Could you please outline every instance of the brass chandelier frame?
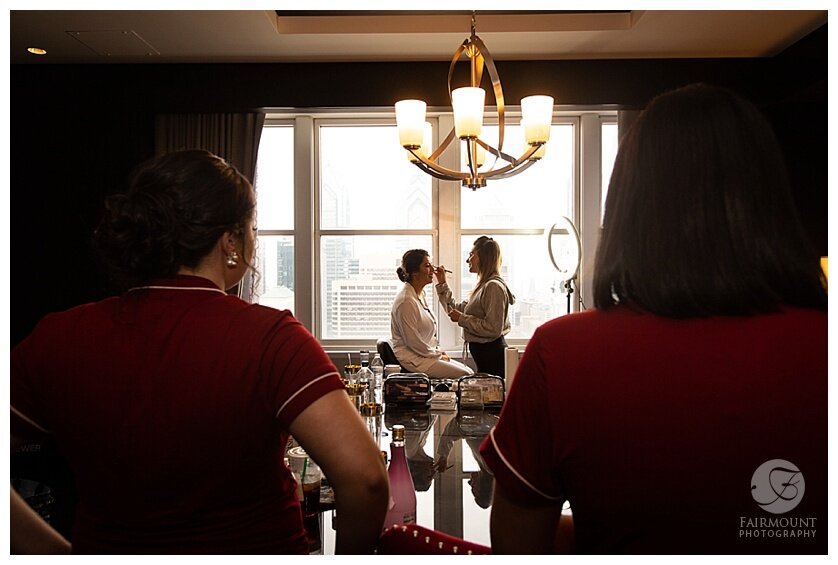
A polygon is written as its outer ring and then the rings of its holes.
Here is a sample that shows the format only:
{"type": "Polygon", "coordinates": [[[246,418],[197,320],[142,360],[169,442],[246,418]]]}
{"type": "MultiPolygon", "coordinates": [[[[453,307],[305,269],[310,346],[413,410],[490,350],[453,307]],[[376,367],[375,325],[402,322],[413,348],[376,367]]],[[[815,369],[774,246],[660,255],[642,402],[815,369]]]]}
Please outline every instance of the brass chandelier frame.
{"type": "Polygon", "coordinates": [[[467,171],[452,170],[440,165],[436,161],[456,137],[454,127],[428,158],[419,153],[420,145],[407,145],[403,147],[415,157],[413,164],[431,176],[442,180],[461,181],[462,185],[474,190],[486,186],[487,179],[503,179],[519,174],[541,158],[535,154],[547,142],[541,141],[530,144],[529,148],[517,159],[503,152],[505,121],[505,103],[499,75],[494,61],[486,45],[476,34],[475,15],[471,16],[471,35],[466,38],[453,55],[448,72],[448,85],[449,98],[453,105],[452,84],[453,72],[463,53],[469,57],[471,69],[470,86],[479,88],[485,67],[491,80],[496,104],[498,120],[498,147],[495,148],[476,136],[469,136],[461,139],[466,142],[467,171]],[[477,145],[493,156],[492,165],[487,170],[478,171],[477,145]],[[494,169],[499,159],[509,164],[497,169],[494,169]]]}

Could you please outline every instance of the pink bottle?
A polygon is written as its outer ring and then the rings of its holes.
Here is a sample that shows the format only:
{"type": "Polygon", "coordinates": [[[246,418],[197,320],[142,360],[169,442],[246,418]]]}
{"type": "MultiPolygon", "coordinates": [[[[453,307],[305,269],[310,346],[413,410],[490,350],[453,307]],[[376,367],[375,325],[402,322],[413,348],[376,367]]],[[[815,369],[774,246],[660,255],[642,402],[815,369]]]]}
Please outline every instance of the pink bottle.
{"type": "Polygon", "coordinates": [[[416,522],[416,498],[415,489],[408,465],[405,453],[405,430],[403,425],[394,425],[392,429],[391,458],[388,470],[388,474],[390,489],[390,501],[384,523],[384,529],[391,527],[395,524],[412,524],[416,522]]]}

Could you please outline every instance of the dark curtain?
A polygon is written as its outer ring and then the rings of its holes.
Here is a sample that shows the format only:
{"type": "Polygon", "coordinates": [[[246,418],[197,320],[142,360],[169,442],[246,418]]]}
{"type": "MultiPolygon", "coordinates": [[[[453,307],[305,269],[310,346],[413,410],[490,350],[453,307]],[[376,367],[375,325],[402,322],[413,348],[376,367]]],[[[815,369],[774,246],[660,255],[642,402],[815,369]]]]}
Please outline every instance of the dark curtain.
{"type": "MultiPolygon", "coordinates": [[[[197,114],[163,114],[155,116],[155,156],[174,151],[189,149],[203,149],[218,155],[234,166],[253,183],[254,182],[259,143],[265,119],[264,112],[245,113],[197,114]]],[[[249,271],[244,280],[229,292],[250,301],[251,274],[249,271]]]]}

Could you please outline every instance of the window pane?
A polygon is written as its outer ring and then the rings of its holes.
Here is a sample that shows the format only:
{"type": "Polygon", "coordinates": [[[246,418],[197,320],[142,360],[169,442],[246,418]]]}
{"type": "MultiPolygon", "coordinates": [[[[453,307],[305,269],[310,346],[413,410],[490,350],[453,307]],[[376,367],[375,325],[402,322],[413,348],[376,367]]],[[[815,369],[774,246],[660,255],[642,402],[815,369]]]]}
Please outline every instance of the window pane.
{"type": "MultiPolygon", "coordinates": [[[[473,191],[462,189],[461,203],[463,229],[484,229],[545,228],[554,223],[559,216],[573,217],[573,200],[574,126],[570,124],[552,125],[550,139],[547,143],[545,157],[517,175],[503,180],[488,180],[487,186],[473,191]]],[[[524,146],[523,128],[519,126],[505,127],[503,152],[516,158],[523,154],[524,146]]],[[[497,145],[498,126],[484,126],[481,137],[492,145],[497,145]]],[[[491,166],[492,161],[487,154],[486,166],[491,166]]]]}
{"type": "Polygon", "coordinates": [[[256,290],[255,301],[260,304],[282,310],[286,309],[294,311],[294,236],[267,236],[263,235],[258,237],[257,256],[257,268],[259,272],[256,290]]]}
{"type": "Polygon", "coordinates": [[[405,150],[399,145],[397,128],[393,126],[330,126],[320,126],[320,207],[321,229],[428,229],[432,227],[432,207],[431,196],[432,178],[408,162],[405,150]]]}
{"type": "Polygon", "coordinates": [[[603,123],[601,127],[601,141],[602,145],[601,156],[602,177],[601,200],[601,221],[604,214],[606,198],[611,175],[617,151],[618,143],[618,127],[616,123],[603,123]]]}
{"type": "Polygon", "coordinates": [[[294,131],[292,126],[268,126],[263,129],[258,153],[255,178],[255,188],[257,195],[257,224],[261,230],[282,230],[293,229],[294,207],[294,174],[293,143],[294,131]]]}
{"type": "MultiPolygon", "coordinates": [[[[501,275],[516,298],[515,304],[510,306],[509,313],[511,332],[505,337],[512,338],[529,339],[536,328],[545,322],[556,317],[567,313],[567,295],[563,293],[561,282],[550,262],[545,236],[539,235],[505,235],[503,236],[492,236],[499,244],[503,258],[501,275]]],[[[473,235],[464,235],[461,242],[462,256],[460,271],[462,279],[462,300],[466,300],[477,282],[477,275],[468,272],[468,267],[465,262],[477,236],[473,235]]]]}
{"type": "MultiPolygon", "coordinates": [[[[402,255],[408,250],[418,248],[432,252],[432,236],[383,235],[379,236],[322,236],[320,252],[321,294],[320,298],[322,335],[324,339],[385,338],[390,337],[390,312],[395,296],[404,284],[397,277],[396,270],[400,264],[402,255]]],[[[428,305],[432,303],[432,285],[426,285],[425,295],[428,305]]]]}

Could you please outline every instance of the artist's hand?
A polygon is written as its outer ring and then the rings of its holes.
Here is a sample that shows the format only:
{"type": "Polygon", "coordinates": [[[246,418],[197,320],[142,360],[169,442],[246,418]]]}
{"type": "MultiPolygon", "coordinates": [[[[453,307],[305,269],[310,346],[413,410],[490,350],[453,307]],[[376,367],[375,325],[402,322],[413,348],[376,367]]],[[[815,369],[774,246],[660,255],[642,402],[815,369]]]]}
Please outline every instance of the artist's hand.
{"type": "Polygon", "coordinates": [[[446,283],[447,279],[446,278],[446,271],[444,265],[440,265],[435,268],[434,273],[438,284],[446,283]]]}
{"type": "Polygon", "coordinates": [[[459,320],[462,314],[462,312],[456,309],[452,308],[448,315],[452,322],[453,322],[457,323],[459,320]]]}
{"type": "Polygon", "coordinates": [[[446,361],[450,361],[450,356],[445,353],[442,353],[440,359],[446,361]]]}

